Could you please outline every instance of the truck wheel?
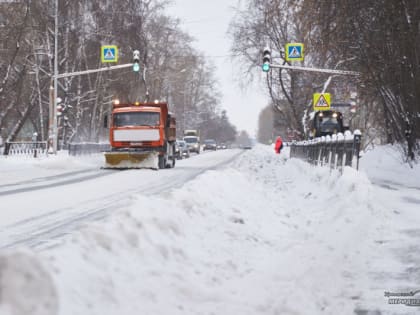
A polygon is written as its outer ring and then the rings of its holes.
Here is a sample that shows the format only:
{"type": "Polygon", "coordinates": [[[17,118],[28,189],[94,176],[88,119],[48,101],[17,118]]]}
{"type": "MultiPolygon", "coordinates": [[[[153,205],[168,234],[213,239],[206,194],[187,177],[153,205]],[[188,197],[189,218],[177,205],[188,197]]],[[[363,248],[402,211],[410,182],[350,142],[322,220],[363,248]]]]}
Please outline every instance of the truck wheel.
{"type": "Polygon", "coordinates": [[[172,153],[171,160],[172,158],[171,168],[174,168],[176,163],[175,148],[175,142],[172,146],[172,153]]]}
{"type": "Polygon", "coordinates": [[[164,169],[166,165],[166,159],[164,155],[159,155],[158,165],[159,169],[164,169]]]}
{"type": "Polygon", "coordinates": [[[166,168],[174,168],[175,166],[176,161],[175,154],[175,146],[174,144],[169,147],[170,149],[167,156],[166,163],[166,168]]]}

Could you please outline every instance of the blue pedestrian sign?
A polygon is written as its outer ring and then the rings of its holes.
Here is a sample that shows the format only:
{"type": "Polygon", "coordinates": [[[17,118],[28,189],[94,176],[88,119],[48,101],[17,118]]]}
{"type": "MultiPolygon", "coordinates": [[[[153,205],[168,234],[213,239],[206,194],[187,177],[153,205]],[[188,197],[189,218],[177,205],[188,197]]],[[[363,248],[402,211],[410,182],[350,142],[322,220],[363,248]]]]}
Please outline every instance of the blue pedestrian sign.
{"type": "Polygon", "coordinates": [[[110,62],[117,62],[118,60],[118,50],[117,46],[113,45],[103,45],[105,46],[101,46],[101,60],[103,63],[110,62]]]}
{"type": "Polygon", "coordinates": [[[304,59],[304,44],[300,43],[290,43],[286,44],[286,60],[289,61],[303,61],[304,59]]]}

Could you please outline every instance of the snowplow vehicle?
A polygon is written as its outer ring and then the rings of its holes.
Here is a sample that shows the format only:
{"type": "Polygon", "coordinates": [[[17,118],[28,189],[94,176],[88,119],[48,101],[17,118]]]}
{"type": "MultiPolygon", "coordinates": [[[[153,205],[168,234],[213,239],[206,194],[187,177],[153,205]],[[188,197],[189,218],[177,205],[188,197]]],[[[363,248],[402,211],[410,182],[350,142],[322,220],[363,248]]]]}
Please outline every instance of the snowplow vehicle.
{"type": "MultiPolygon", "coordinates": [[[[140,102],[121,104],[117,101],[114,101],[109,123],[109,136],[111,149],[105,153],[105,168],[125,169],[136,168],[149,168],[156,169],[171,168],[175,166],[175,159],[176,123],[175,117],[169,111],[168,104],[163,102],[145,103],[140,102]]],[[[108,116],[105,117],[104,125],[108,128],[108,116]]]]}
{"type": "Polygon", "coordinates": [[[342,133],[349,128],[343,125],[343,114],[340,112],[332,110],[327,110],[325,111],[319,111],[315,112],[314,116],[311,122],[312,126],[311,127],[312,131],[311,136],[312,138],[342,133]]]}

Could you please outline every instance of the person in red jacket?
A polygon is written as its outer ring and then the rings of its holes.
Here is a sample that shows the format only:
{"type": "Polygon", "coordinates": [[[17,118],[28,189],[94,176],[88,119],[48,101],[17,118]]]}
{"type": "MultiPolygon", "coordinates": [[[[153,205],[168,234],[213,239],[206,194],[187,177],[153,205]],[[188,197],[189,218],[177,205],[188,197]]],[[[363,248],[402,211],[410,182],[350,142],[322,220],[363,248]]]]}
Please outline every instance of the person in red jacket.
{"type": "Polygon", "coordinates": [[[281,150],[283,147],[283,142],[281,137],[279,135],[276,139],[275,146],[275,150],[276,154],[280,154],[281,150]]]}

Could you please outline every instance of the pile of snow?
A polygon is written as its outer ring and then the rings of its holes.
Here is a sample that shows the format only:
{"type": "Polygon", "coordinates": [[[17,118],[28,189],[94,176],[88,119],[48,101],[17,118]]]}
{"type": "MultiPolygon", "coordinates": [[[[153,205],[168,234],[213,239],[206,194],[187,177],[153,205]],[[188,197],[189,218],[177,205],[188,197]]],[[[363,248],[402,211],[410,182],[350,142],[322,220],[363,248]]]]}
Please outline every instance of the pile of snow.
{"type": "MultiPolygon", "coordinates": [[[[137,195],[132,197],[132,206],[118,211],[106,220],[91,225],[76,235],[70,237],[64,246],[57,247],[33,256],[34,266],[11,256],[2,259],[11,260],[19,272],[30,275],[25,283],[37,282],[39,290],[32,298],[24,298],[14,301],[12,297],[20,294],[21,286],[7,287],[10,297],[6,299],[0,294],[0,304],[12,309],[11,314],[20,314],[18,310],[31,310],[34,297],[55,311],[58,293],[59,315],[88,314],[228,314],[237,315],[280,314],[353,314],[356,308],[387,304],[382,292],[389,288],[379,286],[373,289],[370,276],[374,263],[385,255],[375,242],[391,222],[386,209],[376,207],[372,186],[365,173],[347,167],[342,174],[325,168],[311,166],[299,160],[287,159],[287,149],[277,156],[269,146],[258,145],[252,150],[247,151],[226,168],[206,172],[181,188],[158,196],[137,195]],[[37,263],[39,259],[49,267],[43,268],[37,263]],[[33,275],[34,267],[40,272],[33,275]]],[[[0,260],[0,276],[9,273],[0,260]]],[[[22,279],[12,275],[13,279],[20,283],[22,279]]],[[[3,280],[0,293],[6,288],[3,280]]]]}
{"type": "Polygon", "coordinates": [[[420,188],[420,163],[414,164],[405,163],[403,160],[404,158],[400,147],[391,145],[386,145],[382,146],[377,146],[373,149],[366,152],[360,160],[360,168],[369,175],[369,178],[374,182],[382,182],[410,187],[415,187],[420,188]]]}
{"type": "Polygon", "coordinates": [[[0,255],[0,315],[54,315],[58,313],[58,297],[51,273],[40,259],[32,253],[24,251],[19,251],[11,253],[4,253],[0,255]]]}

